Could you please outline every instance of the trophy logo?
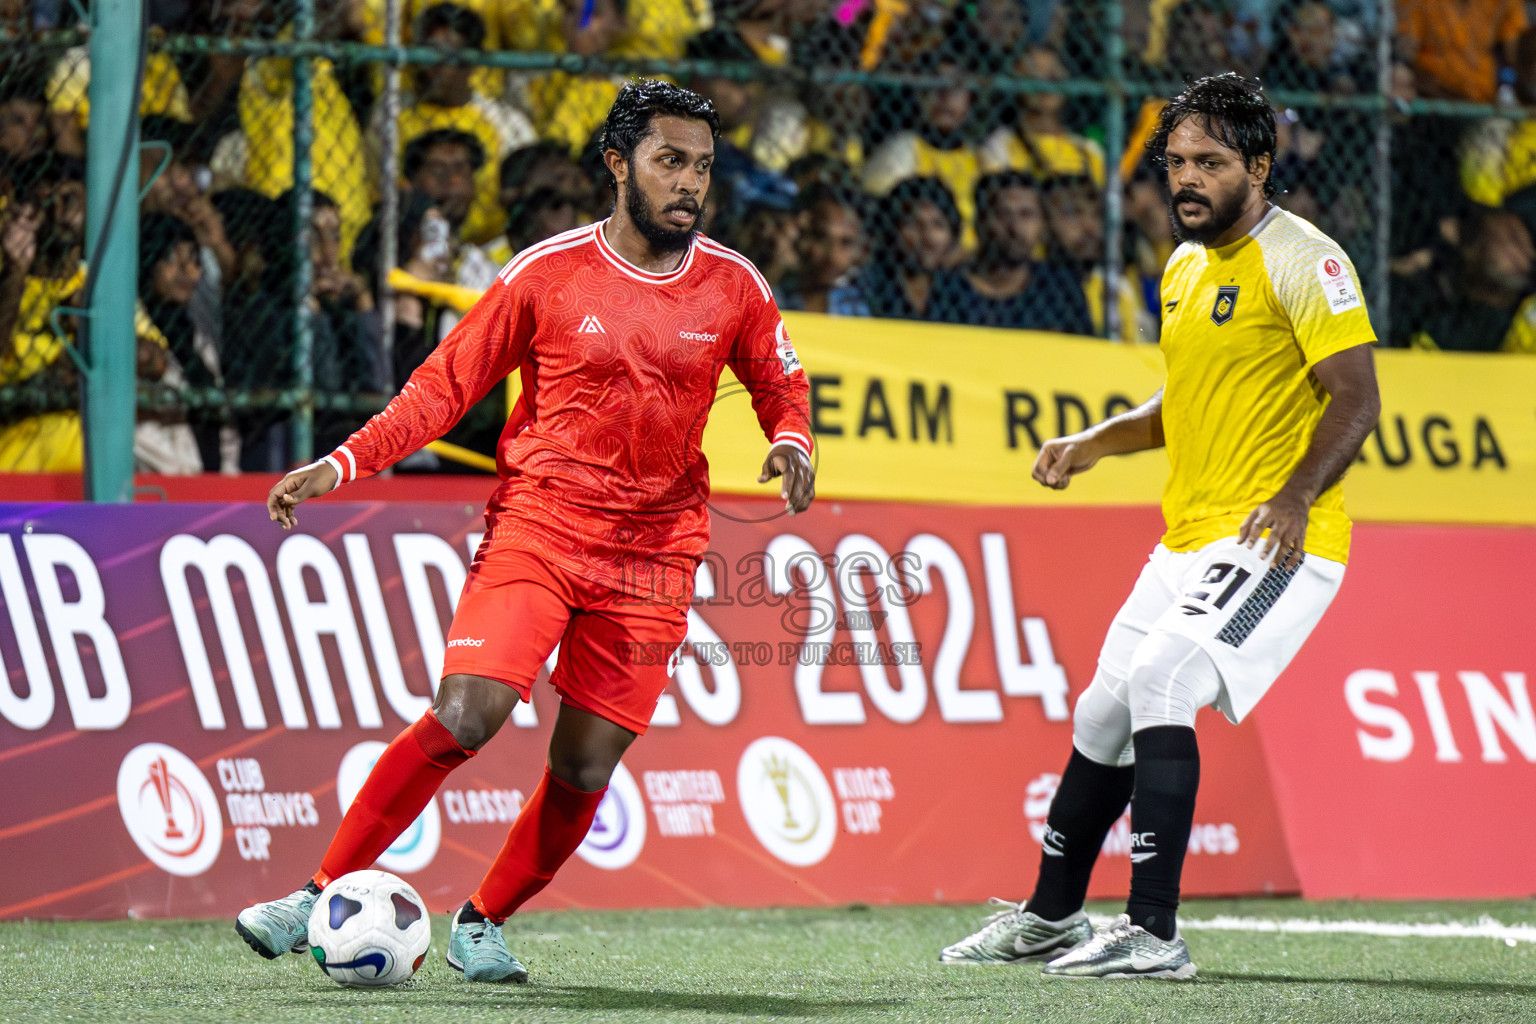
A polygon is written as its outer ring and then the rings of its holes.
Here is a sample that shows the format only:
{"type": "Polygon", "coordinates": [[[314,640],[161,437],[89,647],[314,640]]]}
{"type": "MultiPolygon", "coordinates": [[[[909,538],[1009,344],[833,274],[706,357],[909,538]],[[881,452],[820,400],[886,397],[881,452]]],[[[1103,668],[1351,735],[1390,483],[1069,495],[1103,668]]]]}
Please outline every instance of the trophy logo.
{"type": "Polygon", "coordinates": [[[129,833],[143,854],[154,864],[173,875],[189,877],[202,874],[216,861],[221,846],[223,829],[220,804],[210,784],[195,763],[176,749],[160,743],[147,743],[131,749],[120,764],[117,779],[117,794],[120,813],[129,833]]]}
{"type": "Polygon", "coordinates": [[[773,784],[784,807],[784,821],[783,828],[785,832],[794,832],[799,830],[799,826],[795,821],[789,793],[790,777],[790,766],[786,759],[770,756],[763,761],[765,771],[773,784]]]}
{"type": "Polygon", "coordinates": [[[742,810],[754,835],[768,851],[785,863],[805,867],[819,862],[829,853],[836,835],[835,807],[831,790],[819,765],[804,749],[781,737],[764,737],[753,742],[744,752],[738,764],[737,784],[742,810]]]}

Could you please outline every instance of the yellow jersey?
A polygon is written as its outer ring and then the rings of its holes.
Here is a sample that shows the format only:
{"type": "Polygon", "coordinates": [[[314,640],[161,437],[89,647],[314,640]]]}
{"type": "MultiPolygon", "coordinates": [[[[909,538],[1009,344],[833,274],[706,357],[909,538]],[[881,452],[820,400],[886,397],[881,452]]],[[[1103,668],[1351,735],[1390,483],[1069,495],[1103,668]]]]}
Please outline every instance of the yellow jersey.
{"type": "MultiPolygon", "coordinates": [[[[336,202],[341,223],[341,256],[348,263],[357,237],[373,215],[361,129],[330,61],[322,58],[315,61],[312,83],[314,140],[311,149],[312,186],[336,202]]],[[[248,188],[274,199],[293,186],[294,119],[292,64],[288,59],[265,58],[248,63],[237,94],[239,117],[248,146],[244,177],[248,188]]]]}
{"type": "Polygon", "coordinates": [[[399,142],[402,149],[415,139],[433,130],[451,129],[474,136],[482,148],[484,160],[474,177],[476,194],[460,233],[464,240],[478,244],[495,238],[507,229],[506,213],[498,203],[499,169],[505,147],[500,133],[485,114],[473,103],[455,107],[417,103],[401,110],[398,121],[399,142]]]}
{"type": "Polygon", "coordinates": [[[1040,179],[1063,175],[1090,177],[1096,185],[1103,186],[1105,177],[1104,155],[1098,144],[1090,139],[1068,133],[1033,135],[1027,144],[1018,131],[1011,129],[998,129],[988,137],[980,152],[980,165],[982,173],[994,173],[1009,170],[1024,171],[1040,179]]]}
{"type": "MultiPolygon", "coordinates": [[[[1310,370],[1317,362],[1348,348],[1375,341],[1354,268],[1342,248],[1308,222],[1274,206],[1247,236],[1219,249],[1186,242],[1171,257],[1162,282],[1163,321],[1160,342],[1167,368],[1161,418],[1171,467],[1162,502],[1168,530],[1162,542],[1174,552],[1192,551],[1235,534],[1250,512],[1281,489],[1308,448],[1329,396],[1310,370]]],[[[1309,514],[1304,550],[1320,557],[1345,563],[1349,551],[1351,522],[1345,511],[1341,481],[1320,494],[1309,514]]]]}

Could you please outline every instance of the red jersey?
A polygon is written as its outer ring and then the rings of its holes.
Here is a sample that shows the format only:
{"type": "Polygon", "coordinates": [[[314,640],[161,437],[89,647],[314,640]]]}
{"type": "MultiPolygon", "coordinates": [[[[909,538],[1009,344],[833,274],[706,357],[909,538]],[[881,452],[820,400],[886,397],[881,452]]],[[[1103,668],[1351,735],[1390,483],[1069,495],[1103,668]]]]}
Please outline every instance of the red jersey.
{"type": "Polygon", "coordinates": [[[747,258],[703,236],[696,236],[674,272],[648,273],[623,260],[603,238],[604,221],[557,235],[514,256],[491,287],[413,374],[398,396],[328,457],[343,483],[377,472],[437,439],[508,373],[520,369],[524,390],[497,444],[497,465],[503,481],[487,504],[487,541],[535,553],[583,578],[638,596],[685,604],[691,597],[694,572],[708,544],[708,465],[700,443],[722,371],[728,365],[750,394],[753,407],[769,442],[791,444],[810,456],[808,384],[767,283],[747,258]]]}

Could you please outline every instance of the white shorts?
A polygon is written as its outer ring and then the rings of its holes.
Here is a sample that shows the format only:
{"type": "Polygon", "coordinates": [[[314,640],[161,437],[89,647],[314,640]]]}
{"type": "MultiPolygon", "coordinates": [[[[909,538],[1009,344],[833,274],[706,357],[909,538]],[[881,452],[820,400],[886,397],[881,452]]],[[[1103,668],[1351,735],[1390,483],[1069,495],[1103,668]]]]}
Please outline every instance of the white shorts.
{"type": "Polygon", "coordinates": [[[1098,662],[1102,671],[1120,684],[1128,679],[1135,650],[1152,631],[1159,630],[1191,639],[1210,655],[1222,677],[1222,691],[1215,705],[1234,724],[1245,718],[1300,649],[1339,590],[1344,574],[1345,564],[1308,554],[1296,570],[1288,571],[1263,562],[1257,552],[1263,541],[1251,549],[1232,538],[1221,539],[1193,552],[1173,553],[1160,543],[1153,551],[1131,594],[1110,625],[1098,662]]]}

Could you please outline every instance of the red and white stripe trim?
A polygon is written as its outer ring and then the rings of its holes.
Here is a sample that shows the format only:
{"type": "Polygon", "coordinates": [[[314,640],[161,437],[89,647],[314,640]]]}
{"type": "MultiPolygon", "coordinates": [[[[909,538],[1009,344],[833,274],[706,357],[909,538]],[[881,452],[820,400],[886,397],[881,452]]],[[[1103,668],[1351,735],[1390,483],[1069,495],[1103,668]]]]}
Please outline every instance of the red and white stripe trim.
{"type": "Polygon", "coordinates": [[[700,236],[697,240],[698,246],[705,252],[735,262],[747,269],[765,301],[772,301],[772,291],[765,279],[749,259],[739,253],[708,238],[700,236]]]}
{"type": "Polygon", "coordinates": [[[781,444],[793,446],[809,459],[811,454],[811,441],[804,435],[796,432],[780,431],[773,438],[772,445],[776,446],[781,444]]]}
{"type": "Polygon", "coordinates": [[[355,457],[346,446],[342,445],[333,452],[323,457],[321,461],[330,465],[337,472],[337,487],[344,483],[350,483],[357,479],[358,475],[355,457]]]}
{"type": "Polygon", "coordinates": [[[592,241],[594,233],[594,225],[585,225],[556,235],[524,250],[513,257],[498,274],[498,278],[505,284],[509,284],[523,269],[544,255],[579,247],[592,241]]]}
{"type": "Polygon", "coordinates": [[[685,275],[692,266],[700,238],[696,235],[679,266],[671,271],[663,273],[653,273],[635,266],[618,254],[606,240],[603,230],[608,220],[606,219],[594,225],[593,235],[596,240],[598,249],[605,259],[631,278],[647,283],[656,284],[664,284],[673,283],[685,275]]]}

